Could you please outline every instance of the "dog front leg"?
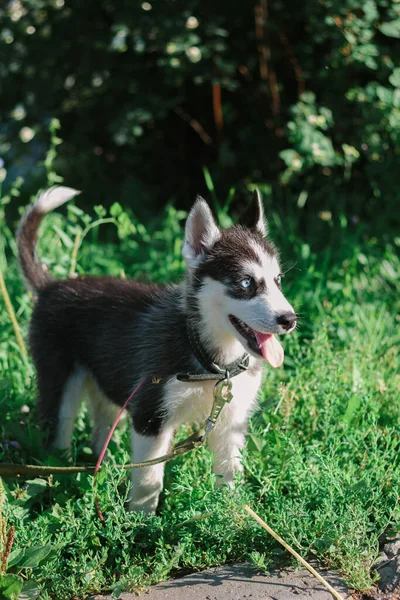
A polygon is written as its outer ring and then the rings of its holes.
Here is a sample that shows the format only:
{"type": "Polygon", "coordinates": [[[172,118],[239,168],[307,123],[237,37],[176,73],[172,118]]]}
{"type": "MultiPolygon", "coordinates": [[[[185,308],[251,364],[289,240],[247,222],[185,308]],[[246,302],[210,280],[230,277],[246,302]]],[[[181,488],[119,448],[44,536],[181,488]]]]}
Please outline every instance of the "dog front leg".
{"type": "Polygon", "coordinates": [[[240,459],[240,450],[244,447],[245,439],[246,423],[232,423],[226,420],[217,424],[215,428],[210,434],[208,440],[210,449],[214,452],[214,463],[213,467],[214,473],[218,476],[222,475],[222,478],[217,476],[217,486],[227,484],[232,488],[234,479],[236,473],[244,471],[240,459]]]}
{"type": "MultiPolygon", "coordinates": [[[[148,514],[155,513],[158,504],[159,496],[163,486],[164,467],[166,463],[161,463],[148,467],[136,468],[132,470],[132,486],[129,505],[130,510],[135,511],[142,511],[148,514]]],[[[168,428],[161,431],[159,435],[155,436],[146,436],[139,434],[132,428],[132,435],[131,439],[132,451],[132,461],[136,463],[145,461],[155,459],[167,453],[170,446],[173,434],[173,429],[168,428]]]]}

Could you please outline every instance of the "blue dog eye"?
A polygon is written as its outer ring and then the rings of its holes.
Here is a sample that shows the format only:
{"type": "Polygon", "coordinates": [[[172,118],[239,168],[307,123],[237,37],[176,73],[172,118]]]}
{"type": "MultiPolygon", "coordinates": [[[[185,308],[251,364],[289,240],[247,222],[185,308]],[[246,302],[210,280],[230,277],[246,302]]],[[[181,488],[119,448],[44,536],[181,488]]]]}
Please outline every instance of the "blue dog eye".
{"type": "Polygon", "coordinates": [[[251,277],[247,277],[240,281],[240,286],[245,289],[247,289],[251,287],[252,283],[252,279],[251,277]]]}

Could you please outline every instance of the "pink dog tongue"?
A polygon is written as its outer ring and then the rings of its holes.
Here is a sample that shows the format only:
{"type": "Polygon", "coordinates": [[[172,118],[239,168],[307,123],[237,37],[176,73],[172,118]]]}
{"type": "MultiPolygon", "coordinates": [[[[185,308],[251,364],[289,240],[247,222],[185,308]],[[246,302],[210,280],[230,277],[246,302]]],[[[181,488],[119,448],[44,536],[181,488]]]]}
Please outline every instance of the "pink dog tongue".
{"type": "Polygon", "coordinates": [[[284,358],[284,353],[283,349],[281,345],[275,337],[271,334],[266,334],[258,332],[254,332],[256,337],[257,342],[264,358],[272,367],[278,367],[282,365],[284,358]]]}

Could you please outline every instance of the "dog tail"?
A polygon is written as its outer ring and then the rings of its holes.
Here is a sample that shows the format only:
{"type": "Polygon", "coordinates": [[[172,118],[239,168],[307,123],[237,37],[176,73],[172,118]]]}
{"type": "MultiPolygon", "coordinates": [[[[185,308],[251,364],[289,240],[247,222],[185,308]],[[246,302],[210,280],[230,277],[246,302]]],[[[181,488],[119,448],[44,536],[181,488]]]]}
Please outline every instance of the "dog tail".
{"type": "Polygon", "coordinates": [[[38,291],[42,288],[52,279],[39,262],[37,251],[37,243],[38,229],[42,220],[47,213],[60,206],[81,192],[68,187],[59,186],[53,187],[39,194],[34,202],[27,210],[21,220],[16,234],[19,259],[23,274],[27,283],[34,291],[38,291]]]}

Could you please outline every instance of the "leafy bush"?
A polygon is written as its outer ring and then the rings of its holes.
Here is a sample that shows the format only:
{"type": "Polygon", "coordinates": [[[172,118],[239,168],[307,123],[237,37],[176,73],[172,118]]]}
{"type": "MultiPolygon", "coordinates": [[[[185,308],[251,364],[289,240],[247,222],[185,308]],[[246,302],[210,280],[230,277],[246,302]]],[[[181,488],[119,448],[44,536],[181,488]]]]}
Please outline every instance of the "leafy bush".
{"type": "Polygon", "coordinates": [[[343,194],[342,208],[350,215],[392,206],[399,193],[400,68],[400,4],[394,0],[368,0],[361,5],[355,0],[324,0],[314,3],[300,3],[274,2],[244,3],[233,12],[227,0],[209,5],[196,0],[167,3],[156,2],[128,3],[117,1],[12,0],[0,10],[0,37],[2,41],[0,68],[3,84],[0,153],[6,160],[12,180],[17,173],[28,177],[32,189],[43,183],[43,171],[36,166],[48,146],[47,126],[52,117],[60,118],[64,143],[57,166],[68,184],[87,191],[90,203],[120,201],[124,206],[131,205],[144,216],[171,197],[187,207],[197,192],[204,189],[201,167],[207,163],[217,187],[224,193],[228,182],[238,187],[251,181],[263,184],[276,195],[278,188],[288,184],[292,193],[275,196],[286,204],[305,189],[309,192],[307,202],[312,208],[336,210],[336,190],[343,194]]]}

